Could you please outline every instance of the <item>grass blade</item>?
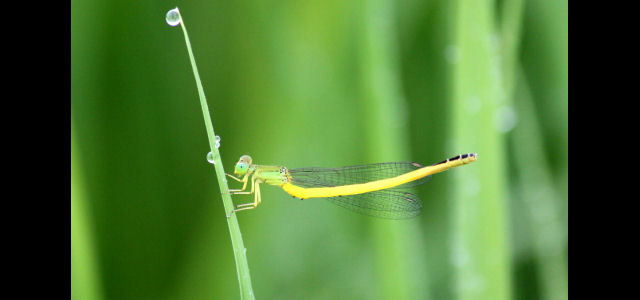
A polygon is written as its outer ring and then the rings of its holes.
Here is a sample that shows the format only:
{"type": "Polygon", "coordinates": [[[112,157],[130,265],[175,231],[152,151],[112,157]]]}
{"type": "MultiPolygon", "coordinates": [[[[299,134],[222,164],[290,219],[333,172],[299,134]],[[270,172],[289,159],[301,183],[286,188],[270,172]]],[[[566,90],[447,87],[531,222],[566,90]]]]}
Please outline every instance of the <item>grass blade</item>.
{"type": "Polygon", "coordinates": [[[208,106],[196,64],[184,21],[177,7],[175,10],[178,14],[181,27],[183,31],[188,52],[196,82],[203,114],[204,120],[213,160],[225,210],[232,243],[241,295],[241,299],[254,299],[255,297],[253,293],[250,274],[244,245],[236,214],[231,214],[234,208],[227,182],[224,169],[218,148],[216,145],[216,136],[214,131],[208,106]]]}

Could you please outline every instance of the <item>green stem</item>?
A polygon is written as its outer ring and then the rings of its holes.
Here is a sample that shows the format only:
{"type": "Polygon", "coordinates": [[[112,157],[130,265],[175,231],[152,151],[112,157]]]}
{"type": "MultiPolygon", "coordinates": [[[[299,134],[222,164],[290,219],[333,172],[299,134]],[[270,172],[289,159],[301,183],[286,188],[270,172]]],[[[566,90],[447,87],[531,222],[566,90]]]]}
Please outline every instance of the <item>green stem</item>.
{"type": "Polygon", "coordinates": [[[255,299],[252,288],[248,264],[246,256],[246,249],[244,246],[241,233],[236,215],[232,213],[233,209],[233,205],[219,151],[215,145],[216,139],[207,103],[193,53],[190,42],[184,22],[178,8],[176,8],[180,18],[180,23],[183,31],[188,52],[197,86],[202,109],[207,133],[216,172],[224,206],[231,238],[236,265],[241,295],[241,299],[255,299]]]}

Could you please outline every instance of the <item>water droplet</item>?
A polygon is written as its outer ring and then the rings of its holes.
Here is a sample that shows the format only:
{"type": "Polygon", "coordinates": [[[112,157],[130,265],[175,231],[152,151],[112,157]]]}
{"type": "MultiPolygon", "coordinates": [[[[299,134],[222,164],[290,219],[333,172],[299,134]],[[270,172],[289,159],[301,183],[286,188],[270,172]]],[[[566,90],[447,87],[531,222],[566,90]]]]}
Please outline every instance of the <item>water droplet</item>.
{"type": "Polygon", "coordinates": [[[470,197],[474,197],[478,195],[480,191],[481,186],[480,182],[476,176],[466,173],[460,172],[458,176],[461,183],[461,189],[462,195],[470,197]]]}
{"type": "Polygon", "coordinates": [[[485,281],[482,276],[479,275],[475,273],[469,273],[462,275],[463,279],[461,284],[460,287],[462,290],[471,291],[477,292],[485,290],[486,286],[485,281]]]}
{"type": "Polygon", "coordinates": [[[215,164],[214,156],[212,152],[211,151],[207,154],[206,158],[209,163],[214,164],[215,164]]]}
{"type": "Polygon", "coordinates": [[[462,267],[467,266],[470,262],[470,256],[468,252],[464,247],[455,247],[451,253],[452,253],[450,257],[453,263],[456,267],[462,267]]]}
{"type": "Polygon", "coordinates": [[[472,177],[472,180],[470,184],[467,192],[473,197],[477,196],[479,194],[480,190],[480,182],[474,177],[472,177]]]}
{"type": "Polygon", "coordinates": [[[495,112],[495,125],[498,131],[504,133],[511,131],[515,126],[517,122],[517,114],[514,109],[510,106],[500,106],[495,112]]]}
{"type": "Polygon", "coordinates": [[[217,150],[220,146],[220,142],[221,140],[220,136],[216,135],[215,140],[215,146],[217,150]]]}
{"type": "Polygon", "coordinates": [[[166,17],[166,22],[171,26],[176,26],[180,24],[181,22],[181,18],[177,7],[167,12],[166,17]]]}
{"type": "Polygon", "coordinates": [[[460,57],[460,51],[458,47],[454,45],[447,45],[444,52],[445,59],[448,63],[454,64],[458,62],[460,57]]]}
{"type": "Polygon", "coordinates": [[[480,98],[474,95],[473,96],[467,97],[465,100],[465,107],[466,111],[470,114],[477,114],[479,111],[482,105],[480,98]]]}
{"type": "Polygon", "coordinates": [[[490,50],[496,52],[494,51],[498,51],[500,48],[501,41],[500,40],[500,36],[496,34],[489,34],[487,39],[488,41],[488,45],[490,50]]]}

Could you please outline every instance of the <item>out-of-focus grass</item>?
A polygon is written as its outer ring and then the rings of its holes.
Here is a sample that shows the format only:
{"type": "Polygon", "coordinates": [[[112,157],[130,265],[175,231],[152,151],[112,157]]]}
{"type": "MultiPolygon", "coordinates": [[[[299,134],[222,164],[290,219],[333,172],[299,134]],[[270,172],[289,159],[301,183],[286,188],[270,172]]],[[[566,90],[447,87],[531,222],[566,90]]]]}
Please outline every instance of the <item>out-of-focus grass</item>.
{"type": "Polygon", "coordinates": [[[524,80],[520,80],[520,84],[517,91],[517,99],[516,105],[521,124],[513,131],[511,143],[513,151],[514,163],[517,174],[515,184],[518,197],[526,213],[525,224],[530,232],[530,252],[520,253],[525,257],[533,254],[537,262],[538,270],[538,280],[541,289],[540,294],[546,299],[566,299],[568,294],[568,282],[564,250],[566,246],[565,229],[562,224],[563,218],[559,208],[562,201],[560,194],[554,187],[542,143],[542,139],[537,121],[535,117],[536,111],[532,104],[531,96],[524,80]]]}
{"type": "Polygon", "coordinates": [[[462,172],[458,172],[454,187],[456,191],[453,200],[453,248],[452,259],[457,278],[456,295],[458,299],[508,299],[511,295],[511,286],[508,231],[508,204],[506,197],[506,166],[503,134],[500,130],[501,112],[505,104],[501,75],[498,37],[494,23],[494,13],[489,1],[459,1],[455,3],[454,26],[454,36],[450,61],[453,65],[452,110],[454,119],[450,149],[457,152],[473,151],[479,154],[478,162],[468,167],[462,172]]]}
{"type": "MultiPolygon", "coordinates": [[[[413,160],[429,165],[461,152],[479,152],[478,162],[437,175],[426,185],[415,188],[424,203],[423,214],[413,221],[391,221],[366,218],[317,199],[298,201],[279,190],[265,185],[261,207],[237,215],[246,245],[255,294],[264,299],[379,299],[535,298],[567,293],[550,274],[567,260],[544,249],[535,235],[552,229],[559,239],[554,246],[566,255],[568,149],[568,62],[566,1],[415,1],[362,0],[358,1],[217,1],[179,4],[182,12],[189,13],[189,31],[218,135],[225,166],[229,169],[241,154],[250,154],[259,164],[281,164],[288,167],[339,166],[397,160],[413,160]],[[558,215],[553,226],[527,217],[539,202],[524,202],[538,181],[519,175],[530,169],[515,154],[515,148],[534,144],[535,161],[546,161],[543,179],[556,200],[550,200],[558,215]],[[508,116],[515,111],[515,123],[496,132],[496,110],[508,116]],[[529,86],[530,108],[519,103],[523,86],[529,86]],[[528,134],[533,127],[540,134],[528,134]]],[[[234,299],[238,293],[232,249],[221,202],[213,200],[220,194],[205,155],[208,149],[190,69],[179,33],[166,25],[163,15],[177,3],[73,0],[72,5],[72,116],[74,135],[72,178],[72,203],[72,242],[72,259],[72,273],[77,274],[75,261],[94,261],[92,276],[72,276],[73,299],[80,299],[76,290],[106,299],[234,299]],[[79,209],[76,200],[82,198],[85,208],[79,209]]],[[[237,196],[233,201],[243,204],[249,197],[237,196]]]]}
{"type": "MultiPolygon", "coordinates": [[[[362,22],[359,26],[359,49],[361,54],[358,62],[360,99],[365,128],[364,156],[371,162],[379,161],[410,160],[408,133],[408,119],[407,104],[401,87],[400,66],[397,44],[399,40],[394,21],[395,8],[391,0],[371,0],[363,2],[362,22]]],[[[427,290],[422,288],[428,283],[426,263],[424,258],[423,233],[418,219],[400,222],[375,220],[370,220],[374,249],[375,293],[384,299],[425,299],[428,295],[427,290]]]]}
{"type": "Polygon", "coordinates": [[[75,145],[72,131],[71,174],[71,279],[72,285],[71,287],[72,299],[79,299],[98,300],[102,299],[102,291],[100,285],[100,278],[95,258],[96,256],[95,246],[93,241],[94,237],[90,220],[90,215],[86,207],[86,196],[84,192],[84,186],[82,182],[82,175],[77,156],[77,149],[75,145]]]}

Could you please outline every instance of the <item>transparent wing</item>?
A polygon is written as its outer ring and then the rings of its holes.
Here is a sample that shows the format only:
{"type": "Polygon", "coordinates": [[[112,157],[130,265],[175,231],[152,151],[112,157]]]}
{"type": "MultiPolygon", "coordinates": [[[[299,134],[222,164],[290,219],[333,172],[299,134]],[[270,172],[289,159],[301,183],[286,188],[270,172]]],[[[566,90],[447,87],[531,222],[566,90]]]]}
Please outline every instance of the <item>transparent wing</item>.
{"type": "Polygon", "coordinates": [[[405,219],[414,217],[420,214],[422,206],[421,200],[414,194],[407,192],[392,190],[382,190],[361,194],[326,198],[329,202],[361,214],[380,218],[393,219],[405,219]]]}
{"type": "MultiPolygon", "coordinates": [[[[415,217],[421,212],[422,203],[418,196],[404,190],[425,183],[431,178],[429,176],[424,178],[388,189],[353,195],[326,198],[329,202],[361,214],[380,218],[393,219],[403,219],[415,217]]],[[[418,163],[410,162],[392,162],[336,168],[301,168],[289,170],[292,179],[292,183],[302,187],[328,187],[363,183],[398,176],[425,166],[418,163]]]]}
{"type": "MultiPolygon", "coordinates": [[[[377,180],[395,177],[424,167],[424,165],[414,162],[389,162],[384,163],[361,165],[336,168],[322,168],[314,167],[293,169],[289,170],[295,184],[304,187],[314,187],[337,186],[364,183],[377,180]]],[[[432,176],[428,176],[418,180],[412,181],[393,188],[394,189],[402,189],[412,187],[423,184],[429,180],[432,176]]]]}

